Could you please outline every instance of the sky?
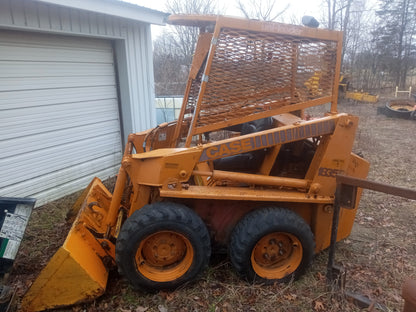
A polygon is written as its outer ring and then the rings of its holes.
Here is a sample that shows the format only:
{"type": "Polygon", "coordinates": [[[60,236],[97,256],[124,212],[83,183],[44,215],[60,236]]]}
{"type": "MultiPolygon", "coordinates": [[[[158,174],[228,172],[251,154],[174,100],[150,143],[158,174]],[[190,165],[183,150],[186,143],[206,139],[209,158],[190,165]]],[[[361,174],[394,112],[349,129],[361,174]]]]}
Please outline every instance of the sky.
{"type": "MultiPolygon", "coordinates": [[[[306,15],[310,15],[314,13],[318,13],[320,11],[319,8],[321,5],[322,0],[280,0],[276,5],[277,8],[284,8],[288,4],[290,4],[288,11],[292,14],[306,15]]],[[[165,0],[123,0],[130,2],[146,7],[157,10],[165,11],[165,0]]],[[[226,10],[225,15],[233,15],[237,16],[241,14],[237,8],[237,0],[232,1],[228,0],[224,5],[226,10]]],[[[223,6],[223,4],[220,5],[223,6]]]]}
{"type": "MultiPolygon", "coordinates": [[[[322,0],[278,0],[278,4],[276,5],[276,9],[284,9],[289,3],[289,7],[285,14],[285,21],[289,22],[290,18],[294,16],[297,20],[301,20],[302,16],[307,15],[314,16],[318,21],[322,13],[322,0]]],[[[166,13],[165,4],[166,0],[121,0],[124,1],[134,3],[141,6],[161,11],[166,13]]],[[[219,2],[225,2],[227,3],[220,6],[225,8],[225,15],[236,16],[243,16],[237,7],[237,0],[233,0],[223,1],[219,0],[219,2]]],[[[156,26],[152,25],[152,34],[153,38],[157,37],[163,30],[163,26],[156,26]]]]}

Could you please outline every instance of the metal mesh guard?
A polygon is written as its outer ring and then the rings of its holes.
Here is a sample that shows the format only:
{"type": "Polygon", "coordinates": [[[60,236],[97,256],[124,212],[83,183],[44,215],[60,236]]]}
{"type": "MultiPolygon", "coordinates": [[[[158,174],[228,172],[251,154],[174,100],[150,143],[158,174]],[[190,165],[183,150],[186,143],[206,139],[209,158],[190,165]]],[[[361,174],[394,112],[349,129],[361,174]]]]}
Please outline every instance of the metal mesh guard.
{"type": "MultiPolygon", "coordinates": [[[[223,28],[220,33],[212,63],[208,82],[202,98],[199,115],[197,119],[196,128],[215,123],[275,109],[281,107],[324,97],[331,96],[336,65],[337,45],[335,41],[329,41],[296,37],[271,33],[223,28]]],[[[191,110],[195,107],[197,96],[196,91],[201,86],[202,74],[193,83],[193,91],[188,99],[187,107],[191,110]]]]}

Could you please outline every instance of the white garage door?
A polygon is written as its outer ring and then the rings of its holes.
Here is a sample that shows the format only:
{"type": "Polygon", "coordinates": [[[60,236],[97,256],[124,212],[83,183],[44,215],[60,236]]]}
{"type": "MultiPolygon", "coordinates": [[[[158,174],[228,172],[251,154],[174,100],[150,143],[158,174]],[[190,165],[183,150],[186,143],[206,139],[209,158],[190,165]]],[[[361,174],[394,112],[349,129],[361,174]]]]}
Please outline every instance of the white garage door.
{"type": "Polygon", "coordinates": [[[0,31],[0,196],[21,197],[30,196],[38,199],[37,206],[85,187],[95,175],[104,179],[117,173],[121,158],[121,135],[113,54],[111,42],[86,38],[44,35],[18,32],[0,31]]]}

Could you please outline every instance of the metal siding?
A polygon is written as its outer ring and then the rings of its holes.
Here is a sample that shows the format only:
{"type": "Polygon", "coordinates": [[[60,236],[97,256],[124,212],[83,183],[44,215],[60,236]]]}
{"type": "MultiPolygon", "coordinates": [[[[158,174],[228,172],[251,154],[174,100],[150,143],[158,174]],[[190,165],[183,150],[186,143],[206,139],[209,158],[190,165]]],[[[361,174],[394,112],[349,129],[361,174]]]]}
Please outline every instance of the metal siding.
{"type": "Polygon", "coordinates": [[[35,3],[31,2],[27,3],[26,3],[25,7],[24,7],[26,19],[26,25],[30,27],[39,27],[39,20],[37,14],[37,7],[35,3]]]}
{"type": "MultiPolygon", "coordinates": [[[[42,114],[50,114],[40,107],[50,107],[51,111],[59,106],[66,107],[71,103],[83,103],[93,106],[102,101],[113,101],[106,104],[117,106],[115,79],[108,67],[102,67],[94,62],[97,56],[107,62],[113,63],[113,56],[110,45],[99,38],[115,40],[117,53],[116,57],[119,80],[121,112],[123,116],[124,137],[122,141],[125,142],[129,133],[143,130],[155,126],[155,120],[153,69],[150,24],[133,21],[122,18],[29,0],[0,0],[0,28],[28,32],[23,42],[19,36],[2,35],[3,40],[0,44],[0,86],[0,120],[5,110],[24,110],[27,116],[18,122],[10,116],[6,130],[3,126],[0,132],[0,161],[15,154],[51,148],[57,139],[62,140],[62,144],[71,144],[70,131],[83,130],[82,133],[74,133],[74,137],[79,136],[86,141],[89,133],[99,133],[109,136],[108,127],[114,127],[114,120],[106,120],[107,116],[105,111],[94,114],[92,123],[82,126],[91,116],[91,111],[77,116],[67,114],[68,119],[75,118],[74,127],[59,128],[60,122],[44,121],[42,114]],[[77,69],[72,65],[81,61],[85,63],[77,69]],[[36,133],[41,126],[47,130],[43,133],[36,133]],[[95,128],[97,123],[101,123],[106,129],[95,128]],[[38,120],[34,121],[30,116],[37,113],[38,120]],[[59,77],[59,72],[65,72],[67,77],[59,77]],[[42,142],[30,139],[37,135],[42,142]],[[30,49],[30,53],[21,53],[22,49],[30,49]],[[56,41],[61,42],[59,47],[54,46],[56,41]],[[46,32],[47,36],[35,35],[46,32]],[[102,80],[100,84],[92,81],[102,80]],[[35,63],[33,57],[38,58],[35,63]],[[53,85],[53,92],[49,92],[53,85]]],[[[85,171],[82,166],[72,163],[70,167],[57,171],[54,178],[49,177],[55,186],[42,192],[37,190],[41,176],[7,186],[13,189],[12,195],[22,196],[23,192],[32,188],[34,196],[41,198],[37,205],[79,189],[90,182],[90,174],[78,180],[64,179],[70,176],[69,172],[85,171]]],[[[94,167],[99,176],[112,175],[119,165],[120,154],[116,154],[116,165],[101,170],[94,167]]],[[[61,157],[69,161],[68,154],[61,157]]],[[[25,161],[31,161],[27,155],[25,161]]]]}
{"type": "MultiPolygon", "coordinates": [[[[146,87],[145,85],[148,81],[142,80],[138,83],[139,90],[139,94],[143,94],[143,100],[139,104],[139,110],[145,112],[145,116],[150,116],[149,111],[150,113],[150,108],[146,105],[148,98],[148,93],[144,91],[146,87]]],[[[146,50],[143,45],[137,44],[139,49],[139,53],[137,53],[137,62],[141,72],[148,76],[147,64],[144,60],[146,59],[146,50]]],[[[144,33],[143,29],[139,29],[135,28],[135,35],[137,43],[142,41],[144,37],[144,33]]],[[[147,118],[145,126],[149,129],[151,127],[149,118],[147,118]]]]}
{"type": "MultiPolygon", "coordinates": [[[[117,66],[119,86],[119,90],[120,102],[122,107],[121,112],[122,120],[123,132],[125,136],[133,132],[132,118],[132,108],[133,106],[131,102],[132,98],[131,98],[129,82],[130,81],[128,69],[127,58],[126,40],[116,40],[114,45],[115,49],[117,66]]],[[[126,143],[126,137],[124,141],[126,143]]]]}
{"type": "Polygon", "coordinates": [[[22,2],[20,1],[10,1],[11,10],[13,23],[26,25],[26,20],[24,12],[24,7],[22,2]]]}
{"type": "MultiPolygon", "coordinates": [[[[145,103],[155,103],[155,88],[154,79],[153,56],[153,52],[152,45],[142,45],[144,52],[144,61],[146,65],[147,71],[146,76],[147,82],[146,80],[145,86],[148,88],[146,93],[147,97],[145,103]]],[[[148,119],[150,123],[149,127],[154,127],[156,124],[156,113],[155,104],[151,105],[147,105],[148,111],[148,119]]],[[[151,35],[151,28],[149,24],[148,27],[143,29],[144,34],[143,41],[148,42],[152,42],[151,35]]]]}
{"type": "Polygon", "coordinates": [[[153,66],[151,54],[149,54],[149,47],[140,44],[150,36],[150,26],[148,25],[139,27],[137,24],[128,24],[125,29],[126,43],[127,73],[130,81],[130,96],[132,100],[131,114],[133,131],[141,131],[155,126],[154,90],[153,73],[153,66]]]}
{"type": "Polygon", "coordinates": [[[120,18],[86,11],[81,11],[73,8],[63,7],[31,0],[14,0],[10,1],[0,0],[0,26],[8,27],[12,26],[29,30],[36,30],[60,32],[83,35],[91,35],[109,37],[116,37],[120,38],[120,29],[112,30],[118,27],[120,18]]]}
{"type": "Polygon", "coordinates": [[[0,173],[0,196],[32,196],[38,198],[37,205],[39,205],[85,187],[95,175],[106,178],[115,174],[119,166],[121,157],[121,148],[120,127],[111,43],[100,40],[85,40],[81,38],[26,34],[16,32],[0,31],[0,173]]]}
{"type": "Polygon", "coordinates": [[[13,21],[12,19],[10,5],[8,1],[0,1],[0,23],[4,25],[13,25],[13,21]]]}
{"type": "Polygon", "coordinates": [[[84,11],[90,11],[103,15],[109,15],[119,17],[119,18],[148,23],[163,25],[165,18],[169,14],[135,5],[124,1],[104,0],[35,0],[38,1],[48,3],[52,5],[56,5],[68,7],[84,11]]]}
{"type": "Polygon", "coordinates": [[[137,72],[138,70],[135,57],[136,57],[136,54],[134,40],[134,36],[132,36],[132,31],[133,33],[132,27],[126,27],[126,35],[127,41],[126,39],[127,59],[128,63],[127,64],[128,76],[132,78],[129,79],[131,82],[132,80],[136,82],[136,84],[130,84],[129,87],[130,98],[132,99],[131,104],[132,105],[131,110],[131,118],[133,122],[133,132],[136,128],[134,122],[140,118],[140,116],[138,113],[138,102],[139,104],[138,98],[137,85],[138,81],[133,78],[138,76],[137,72]]]}
{"type": "MultiPolygon", "coordinates": [[[[124,40],[126,44],[118,46],[125,50],[119,54],[122,59],[118,59],[119,81],[125,85],[120,85],[123,95],[121,99],[121,108],[123,112],[123,120],[126,124],[125,129],[135,132],[155,126],[156,121],[154,103],[154,89],[152,55],[151,36],[150,24],[92,12],[83,11],[67,7],[58,7],[54,5],[30,0],[16,0],[10,1],[0,0],[0,28],[4,27],[13,29],[84,36],[89,40],[96,40],[91,37],[99,37],[124,40]]],[[[47,56],[59,60],[59,53],[47,56]]],[[[33,52],[42,54],[42,50],[34,48],[33,52]]],[[[125,131],[125,141],[130,131],[125,131]]],[[[75,88],[78,83],[71,82],[75,88]]],[[[27,80],[27,85],[33,81],[27,80]]],[[[0,47],[0,52],[5,47],[0,47]]]]}
{"type": "Polygon", "coordinates": [[[61,24],[62,30],[67,31],[71,31],[71,26],[70,11],[64,8],[60,7],[59,10],[60,14],[61,24]]]}

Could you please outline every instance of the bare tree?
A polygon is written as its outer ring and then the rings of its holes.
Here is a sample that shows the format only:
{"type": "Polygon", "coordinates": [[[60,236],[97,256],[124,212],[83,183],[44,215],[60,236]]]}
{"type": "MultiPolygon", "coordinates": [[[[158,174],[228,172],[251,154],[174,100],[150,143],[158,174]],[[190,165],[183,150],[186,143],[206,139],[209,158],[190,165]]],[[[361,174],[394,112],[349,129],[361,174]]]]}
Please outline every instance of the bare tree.
{"type": "MultiPolygon", "coordinates": [[[[187,76],[198,37],[199,31],[197,27],[167,26],[165,31],[154,41],[154,64],[156,91],[156,95],[179,95],[183,94],[186,86],[187,76]]],[[[171,13],[176,14],[217,14],[219,10],[216,5],[216,0],[167,0],[166,5],[166,10],[171,13]]]]}
{"type": "Polygon", "coordinates": [[[187,72],[183,65],[186,63],[185,59],[181,50],[177,43],[173,34],[165,31],[153,43],[154,48],[153,57],[154,63],[155,91],[156,95],[179,95],[183,94],[185,87],[185,82],[187,78],[187,72]]]}
{"type": "Polygon", "coordinates": [[[414,0],[380,0],[380,9],[377,13],[379,26],[374,33],[374,39],[376,43],[376,50],[379,57],[383,60],[384,70],[389,72],[395,82],[395,85],[404,88],[406,84],[407,73],[416,66],[416,48],[415,44],[416,30],[416,4],[414,0]]]}
{"type": "MultiPolygon", "coordinates": [[[[166,8],[168,12],[175,14],[219,14],[221,10],[218,9],[216,0],[167,0],[166,4],[166,8]]],[[[188,62],[190,64],[195,47],[198,37],[199,31],[197,27],[191,27],[175,26],[170,29],[174,35],[176,41],[177,47],[180,50],[184,57],[188,62]]]]}
{"type": "Polygon", "coordinates": [[[349,11],[348,22],[343,28],[344,34],[343,64],[342,71],[349,75],[350,81],[356,89],[363,89],[369,91],[376,88],[377,74],[373,69],[375,60],[370,57],[374,54],[374,43],[372,40],[372,33],[376,24],[374,10],[371,3],[364,0],[354,0],[351,4],[349,11]]]}
{"type": "Polygon", "coordinates": [[[352,86],[357,89],[367,89],[376,87],[374,83],[377,81],[377,76],[374,71],[377,61],[374,57],[372,37],[371,33],[374,29],[374,11],[367,2],[366,0],[323,0],[324,13],[322,17],[323,24],[330,29],[343,31],[342,67],[341,71],[348,76],[352,86]]]}
{"type": "Polygon", "coordinates": [[[282,16],[287,10],[290,6],[289,2],[283,9],[276,8],[277,1],[273,0],[245,0],[247,1],[238,0],[238,8],[246,18],[252,19],[256,19],[268,21],[273,21],[277,20],[282,17],[282,16]]]}
{"type": "Polygon", "coordinates": [[[326,9],[326,14],[322,15],[322,20],[326,28],[333,30],[344,30],[348,28],[350,13],[350,9],[352,4],[354,0],[323,0],[323,4],[326,9]]]}

